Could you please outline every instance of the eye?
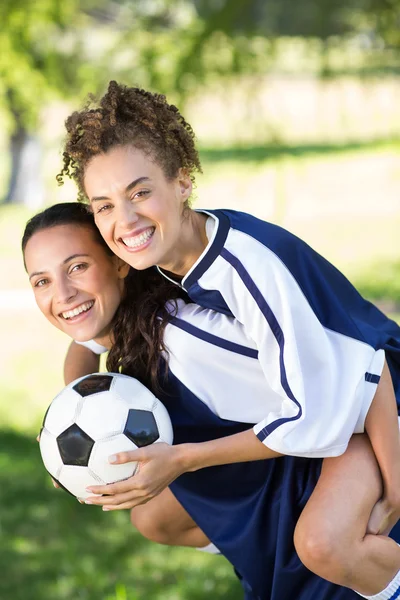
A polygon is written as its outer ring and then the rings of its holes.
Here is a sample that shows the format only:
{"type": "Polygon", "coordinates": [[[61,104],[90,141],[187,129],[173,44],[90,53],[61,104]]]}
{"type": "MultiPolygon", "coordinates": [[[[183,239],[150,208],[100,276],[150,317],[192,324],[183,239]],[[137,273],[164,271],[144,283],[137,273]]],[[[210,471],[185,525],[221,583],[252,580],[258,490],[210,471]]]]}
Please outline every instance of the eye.
{"type": "Polygon", "coordinates": [[[133,195],[132,199],[134,200],[138,200],[145,199],[150,193],[150,191],[146,189],[142,189],[144,190],[140,190],[133,195]]]}
{"type": "Polygon", "coordinates": [[[34,288],[38,288],[42,287],[48,283],[48,279],[44,278],[37,280],[33,285],[34,288]]]}
{"type": "Polygon", "coordinates": [[[98,214],[103,213],[111,209],[112,207],[112,205],[110,204],[104,204],[97,208],[95,212],[98,214]]]}
{"type": "Polygon", "coordinates": [[[88,265],[87,263],[79,263],[72,266],[69,272],[71,273],[78,272],[79,272],[86,269],[88,265]]]}

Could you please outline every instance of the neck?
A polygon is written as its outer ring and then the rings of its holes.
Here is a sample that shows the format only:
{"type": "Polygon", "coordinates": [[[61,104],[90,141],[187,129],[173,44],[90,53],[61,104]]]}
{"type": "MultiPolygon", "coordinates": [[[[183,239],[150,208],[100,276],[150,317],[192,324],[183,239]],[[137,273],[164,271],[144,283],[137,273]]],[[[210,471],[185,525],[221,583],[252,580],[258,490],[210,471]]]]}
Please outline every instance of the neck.
{"type": "Polygon", "coordinates": [[[206,232],[206,227],[207,215],[190,210],[189,215],[185,220],[182,227],[182,232],[180,242],[178,246],[174,248],[174,254],[171,260],[159,265],[160,268],[176,275],[180,277],[184,277],[198,259],[206,247],[208,243],[206,232]]]}
{"type": "Polygon", "coordinates": [[[101,335],[98,337],[94,338],[94,341],[99,344],[105,347],[109,350],[112,348],[112,344],[111,335],[109,334],[104,334],[106,335],[101,335]]]}

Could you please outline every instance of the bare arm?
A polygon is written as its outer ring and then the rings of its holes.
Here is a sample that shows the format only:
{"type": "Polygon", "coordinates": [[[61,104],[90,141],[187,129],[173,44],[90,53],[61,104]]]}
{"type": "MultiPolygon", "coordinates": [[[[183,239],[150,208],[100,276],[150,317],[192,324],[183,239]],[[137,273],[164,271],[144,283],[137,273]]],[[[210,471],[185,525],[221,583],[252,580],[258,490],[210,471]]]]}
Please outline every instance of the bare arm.
{"type": "Polygon", "coordinates": [[[389,369],[385,360],[383,372],[372,403],[365,422],[365,428],[367,432],[381,472],[384,487],[382,499],[375,508],[370,521],[371,532],[376,533],[387,532],[400,517],[400,440],[397,408],[395,396],[389,369]]]}
{"type": "Polygon", "coordinates": [[[183,472],[196,471],[202,468],[218,465],[269,459],[278,457],[282,455],[270,449],[261,442],[254,433],[253,429],[215,440],[200,443],[182,444],[175,447],[178,451],[178,461],[182,466],[183,472]]]}
{"type": "Polygon", "coordinates": [[[66,385],[78,378],[91,373],[98,372],[100,363],[100,355],[95,354],[91,350],[72,341],[67,352],[64,363],[64,380],[66,385]]]}
{"type": "Polygon", "coordinates": [[[90,486],[89,490],[95,494],[108,494],[103,496],[92,496],[86,500],[86,504],[93,504],[102,505],[104,510],[128,509],[147,502],[156,496],[172,482],[184,472],[195,471],[207,467],[232,463],[275,458],[281,455],[268,448],[257,438],[252,429],[219,439],[206,442],[183,444],[172,446],[162,443],[157,443],[134,451],[119,453],[111,461],[116,463],[139,462],[139,469],[134,476],[126,480],[105,486],[90,486]]]}

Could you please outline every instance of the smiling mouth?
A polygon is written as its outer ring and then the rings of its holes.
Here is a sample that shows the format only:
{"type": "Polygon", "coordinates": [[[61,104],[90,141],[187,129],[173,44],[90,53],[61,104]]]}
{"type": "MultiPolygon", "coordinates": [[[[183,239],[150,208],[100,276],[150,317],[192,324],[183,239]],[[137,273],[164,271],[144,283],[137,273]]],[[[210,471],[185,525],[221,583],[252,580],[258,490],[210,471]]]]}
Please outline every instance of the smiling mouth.
{"type": "Polygon", "coordinates": [[[126,247],[131,248],[139,248],[147,242],[153,235],[155,231],[155,227],[150,227],[138,235],[129,237],[121,238],[121,240],[126,247]]]}
{"type": "Polygon", "coordinates": [[[60,313],[61,317],[66,320],[70,320],[79,315],[83,313],[87,312],[92,308],[94,304],[94,300],[90,301],[82,304],[74,309],[60,313]]]}

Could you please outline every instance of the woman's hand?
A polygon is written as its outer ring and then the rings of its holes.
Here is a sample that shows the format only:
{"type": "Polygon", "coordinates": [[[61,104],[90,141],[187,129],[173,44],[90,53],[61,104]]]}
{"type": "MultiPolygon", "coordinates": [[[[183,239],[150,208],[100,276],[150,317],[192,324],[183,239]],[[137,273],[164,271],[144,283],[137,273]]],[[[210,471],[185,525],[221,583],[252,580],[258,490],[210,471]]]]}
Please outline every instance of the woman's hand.
{"type": "Polygon", "coordinates": [[[390,499],[386,496],[381,498],[373,508],[367,527],[367,533],[377,535],[389,535],[391,530],[400,518],[400,507],[398,502],[390,499]]]}
{"type": "Polygon", "coordinates": [[[105,511],[111,510],[130,509],[138,505],[146,503],[160,493],[184,471],[180,459],[179,446],[173,446],[163,443],[156,443],[149,446],[129,452],[123,452],[109,458],[111,464],[120,464],[132,462],[138,462],[138,467],[134,475],[128,479],[115,483],[102,486],[91,486],[86,489],[92,493],[101,496],[92,496],[86,499],[86,504],[101,505],[105,511]]]}

